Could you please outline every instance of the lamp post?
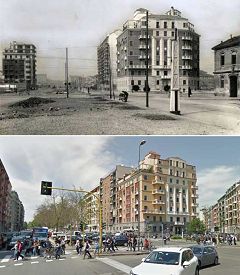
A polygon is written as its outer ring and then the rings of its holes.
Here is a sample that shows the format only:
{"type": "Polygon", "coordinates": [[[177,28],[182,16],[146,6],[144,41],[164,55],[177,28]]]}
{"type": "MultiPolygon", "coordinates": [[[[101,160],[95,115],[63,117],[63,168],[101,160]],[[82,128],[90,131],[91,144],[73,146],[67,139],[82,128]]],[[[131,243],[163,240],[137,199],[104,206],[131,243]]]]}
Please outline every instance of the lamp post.
{"type": "MultiPolygon", "coordinates": [[[[138,252],[140,249],[140,178],[138,181],[138,252]]],[[[147,141],[143,140],[139,143],[139,155],[138,166],[139,176],[140,174],[140,150],[141,146],[145,144],[146,142],[147,141]]]]}

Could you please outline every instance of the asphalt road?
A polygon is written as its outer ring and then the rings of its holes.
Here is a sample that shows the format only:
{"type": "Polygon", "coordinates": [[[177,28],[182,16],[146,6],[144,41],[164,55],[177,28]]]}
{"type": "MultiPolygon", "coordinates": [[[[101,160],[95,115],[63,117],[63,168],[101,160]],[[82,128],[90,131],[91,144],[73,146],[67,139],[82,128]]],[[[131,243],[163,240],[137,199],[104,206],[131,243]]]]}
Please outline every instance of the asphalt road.
{"type": "MultiPolygon", "coordinates": [[[[66,256],[64,256],[59,260],[54,259],[51,261],[47,260],[42,257],[34,258],[29,258],[25,261],[21,261],[15,262],[11,259],[9,259],[11,252],[0,252],[0,274],[10,275],[14,274],[23,275],[33,274],[36,275],[48,274],[59,275],[65,274],[72,275],[78,274],[87,275],[110,275],[129,274],[131,268],[139,264],[144,255],[137,255],[133,253],[129,255],[114,256],[110,255],[101,258],[89,259],[84,260],[82,256],[77,256],[75,252],[71,249],[66,256]]],[[[200,274],[215,275],[215,274],[222,275],[235,275],[239,274],[239,269],[240,265],[239,260],[240,246],[235,247],[224,246],[217,248],[220,260],[220,265],[207,267],[200,270],[200,274]]]]}

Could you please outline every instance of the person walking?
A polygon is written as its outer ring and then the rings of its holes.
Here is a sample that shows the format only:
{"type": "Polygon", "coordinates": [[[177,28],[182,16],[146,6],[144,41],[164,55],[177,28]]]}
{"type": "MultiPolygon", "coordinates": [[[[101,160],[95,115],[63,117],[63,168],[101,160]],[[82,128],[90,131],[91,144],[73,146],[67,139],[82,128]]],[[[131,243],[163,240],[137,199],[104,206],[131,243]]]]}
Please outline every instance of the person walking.
{"type": "Polygon", "coordinates": [[[99,243],[96,239],[95,241],[95,245],[94,256],[95,258],[98,253],[99,255],[99,243]]]}
{"type": "Polygon", "coordinates": [[[191,90],[190,86],[189,88],[188,86],[188,97],[190,97],[192,93],[191,90]]]}
{"type": "Polygon", "coordinates": [[[16,242],[14,246],[11,250],[15,251],[14,252],[14,261],[17,261],[17,257],[18,247],[18,243],[16,242]]]}
{"type": "Polygon", "coordinates": [[[88,255],[88,258],[92,258],[91,254],[90,253],[91,246],[90,245],[88,240],[87,239],[84,247],[84,258],[85,260],[85,256],[88,255]]]}
{"type": "Polygon", "coordinates": [[[133,251],[135,252],[137,244],[137,240],[135,235],[133,238],[133,251]]]}
{"type": "Polygon", "coordinates": [[[80,254],[80,241],[78,238],[75,245],[77,253],[79,256],[80,254]]]}
{"type": "Polygon", "coordinates": [[[23,259],[24,259],[24,256],[21,254],[23,249],[23,246],[20,240],[18,240],[17,243],[17,251],[16,260],[18,260],[19,256],[23,259]]]}

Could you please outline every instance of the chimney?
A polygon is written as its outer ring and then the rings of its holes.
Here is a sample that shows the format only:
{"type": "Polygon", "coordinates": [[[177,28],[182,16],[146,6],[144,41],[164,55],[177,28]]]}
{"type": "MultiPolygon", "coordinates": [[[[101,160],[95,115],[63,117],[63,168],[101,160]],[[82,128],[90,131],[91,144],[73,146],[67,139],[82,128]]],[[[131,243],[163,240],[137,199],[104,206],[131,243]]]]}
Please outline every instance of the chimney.
{"type": "Polygon", "coordinates": [[[232,39],[232,34],[230,34],[230,39],[232,39]]]}

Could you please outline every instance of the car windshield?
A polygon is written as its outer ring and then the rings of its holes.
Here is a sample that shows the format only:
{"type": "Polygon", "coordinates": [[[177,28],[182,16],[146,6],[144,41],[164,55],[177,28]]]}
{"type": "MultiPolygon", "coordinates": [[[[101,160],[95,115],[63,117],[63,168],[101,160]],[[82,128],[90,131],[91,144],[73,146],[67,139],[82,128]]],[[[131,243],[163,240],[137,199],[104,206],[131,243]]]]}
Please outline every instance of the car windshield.
{"type": "Polygon", "coordinates": [[[202,248],[198,247],[193,247],[191,248],[194,254],[201,254],[202,252],[202,248]]]}
{"type": "Polygon", "coordinates": [[[180,253],[176,252],[158,251],[153,251],[145,260],[144,262],[147,263],[163,264],[170,265],[178,265],[179,263],[179,259],[180,253]]]}
{"type": "Polygon", "coordinates": [[[41,237],[39,238],[43,237],[46,237],[47,235],[47,233],[43,232],[38,232],[34,234],[34,237],[41,237]]]}

